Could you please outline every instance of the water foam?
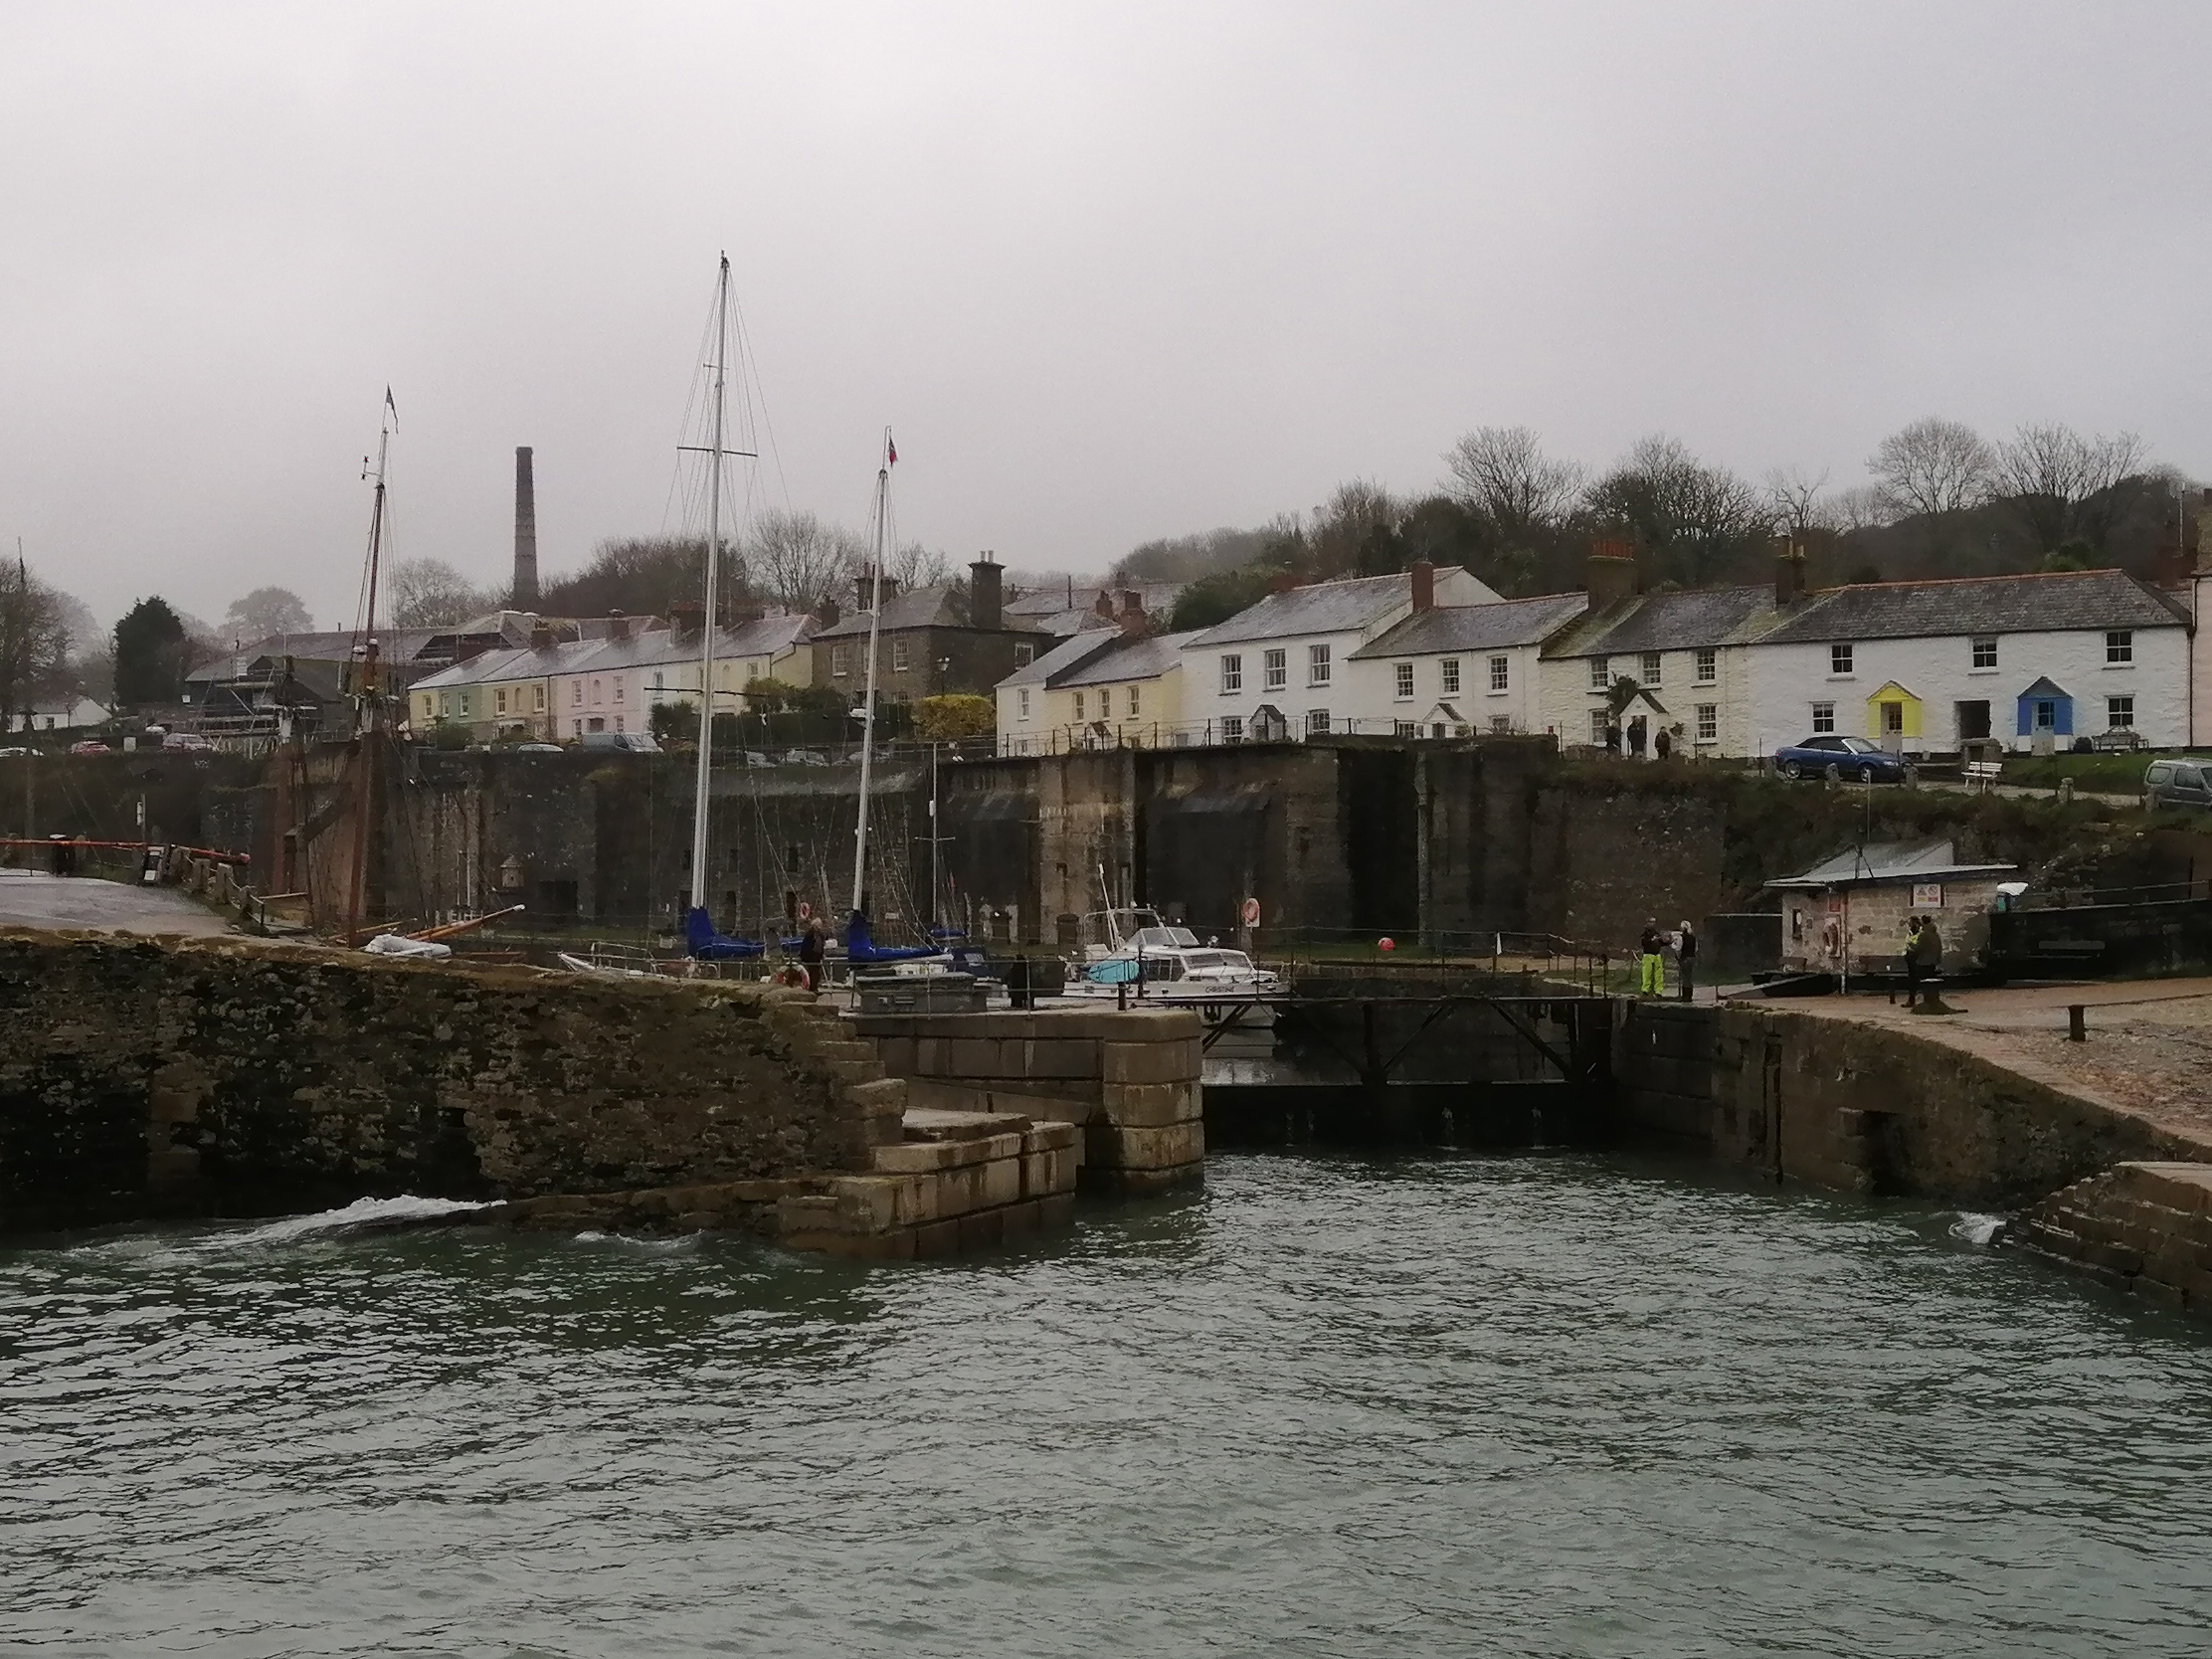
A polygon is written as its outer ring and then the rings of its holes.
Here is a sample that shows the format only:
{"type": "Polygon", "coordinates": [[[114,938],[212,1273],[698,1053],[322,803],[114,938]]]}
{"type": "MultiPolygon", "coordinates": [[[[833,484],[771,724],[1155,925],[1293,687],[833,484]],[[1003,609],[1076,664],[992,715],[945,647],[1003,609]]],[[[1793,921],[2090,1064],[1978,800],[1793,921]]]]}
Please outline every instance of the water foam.
{"type": "Polygon", "coordinates": [[[383,1198],[363,1198],[335,1209],[284,1218],[238,1235],[239,1242],[283,1242],[333,1232],[372,1227],[393,1227],[431,1221],[491,1207],[490,1203],[411,1196],[383,1198]]]}
{"type": "Polygon", "coordinates": [[[2000,1214],[1967,1211],[1960,1213],[1949,1229],[1949,1236],[1977,1246],[1990,1245],[2007,1218],[2000,1214]]]}

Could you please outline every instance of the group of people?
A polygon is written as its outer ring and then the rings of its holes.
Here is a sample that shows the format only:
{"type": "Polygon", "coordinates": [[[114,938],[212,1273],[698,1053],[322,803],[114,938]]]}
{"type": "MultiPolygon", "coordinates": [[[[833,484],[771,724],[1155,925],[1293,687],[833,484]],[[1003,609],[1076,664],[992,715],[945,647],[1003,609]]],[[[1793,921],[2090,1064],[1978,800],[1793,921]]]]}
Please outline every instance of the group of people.
{"type": "Polygon", "coordinates": [[[1690,922],[1685,918],[1672,933],[1661,929],[1655,918],[1649,918],[1639,940],[1639,994],[1662,997],[1665,993],[1665,954],[1671,949],[1678,963],[1679,998],[1683,1001],[1692,1001],[1698,940],[1690,922]]]}
{"type": "Polygon", "coordinates": [[[1612,754],[1627,753],[1641,759],[1646,754],[1647,744],[1654,759],[1666,760],[1672,752],[1673,738],[1670,728],[1660,723],[1654,732],[1644,716],[1640,714],[1631,718],[1624,729],[1617,720],[1609,721],[1605,729],[1604,747],[1612,754]]]}

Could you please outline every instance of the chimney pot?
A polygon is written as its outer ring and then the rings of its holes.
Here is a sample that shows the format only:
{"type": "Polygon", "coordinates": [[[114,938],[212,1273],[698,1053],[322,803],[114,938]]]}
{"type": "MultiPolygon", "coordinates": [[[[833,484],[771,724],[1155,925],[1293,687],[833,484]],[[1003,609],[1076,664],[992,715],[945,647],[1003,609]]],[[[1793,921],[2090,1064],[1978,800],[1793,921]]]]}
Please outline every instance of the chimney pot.
{"type": "Polygon", "coordinates": [[[609,637],[616,641],[628,641],[631,636],[631,620],[618,608],[609,612],[609,637]]]}
{"type": "Polygon", "coordinates": [[[1121,607],[1119,615],[1119,625],[1124,635],[1134,636],[1145,634],[1149,625],[1149,619],[1144,609],[1141,591],[1124,589],[1120,592],[1121,607]]]}
{"type": "Polygon", "coordinates": [[[1428,559],[1416,559],[1408,569],[1412,612],[1423,613],[1434,609],[1434,565],[1428,559]]]}

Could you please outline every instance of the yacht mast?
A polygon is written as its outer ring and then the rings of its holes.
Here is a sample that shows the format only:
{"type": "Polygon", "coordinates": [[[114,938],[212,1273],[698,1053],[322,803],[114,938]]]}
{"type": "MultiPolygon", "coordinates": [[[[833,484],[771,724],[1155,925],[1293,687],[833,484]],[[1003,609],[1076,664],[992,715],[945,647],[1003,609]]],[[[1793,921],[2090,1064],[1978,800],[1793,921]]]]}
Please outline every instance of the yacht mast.
{"type": "Polygon", "coordinates": [[[700,662],[701,683],[689,901],[692,910],[705,909],[708,886],[708,828],[712,738],[714,640],[716,625],[722,471],[725,438],[728,296],[730,266],[726,253],[720,257],[716,296],[715,349],[708,484],[708,525],[700,662]]]}
{"type": "Polygon", "coordinates": [[[879,465],[875,511],[875,542],[872,575],[871,616],[868,638],[854,875],[850,911],[860,912],[863,900],[877,673],[877,649],[882,610],[882,579],[889,514],[889,470],[897,456],[887,427],[884,434],[883,458],[879,465]]]}

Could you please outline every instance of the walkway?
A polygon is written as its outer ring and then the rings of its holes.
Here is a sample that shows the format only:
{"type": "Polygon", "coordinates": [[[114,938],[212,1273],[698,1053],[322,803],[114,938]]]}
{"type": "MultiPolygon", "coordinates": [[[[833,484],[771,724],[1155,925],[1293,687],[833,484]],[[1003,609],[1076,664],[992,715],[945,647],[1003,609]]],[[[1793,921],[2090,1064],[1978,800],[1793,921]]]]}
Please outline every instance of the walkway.
{"type": "Polygon", "coordinates": [[[223,936],[232,931],[223,917],[181,891],[169,888],[136,886],[89,877],[56,877],[44,873],[10,869],[0,871],[0,925],[51,930],[94,929],[152,935],[223,936]]]}

